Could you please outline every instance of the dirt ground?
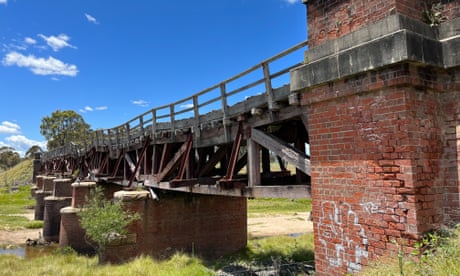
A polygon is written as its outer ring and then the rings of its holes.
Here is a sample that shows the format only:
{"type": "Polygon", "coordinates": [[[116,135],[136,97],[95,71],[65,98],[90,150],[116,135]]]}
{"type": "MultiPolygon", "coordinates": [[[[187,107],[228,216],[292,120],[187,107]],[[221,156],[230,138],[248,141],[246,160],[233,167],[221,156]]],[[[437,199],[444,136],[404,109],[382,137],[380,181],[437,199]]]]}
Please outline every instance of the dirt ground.
{"type": "MultiPolygon", "coordinates": [[[[313,231],[312,222],[308,220],[309,212],[297,213],[290,215],[259,216],[248,218],[248,233],[250,237],[262,237],[294,234],[294,235],[306,233],[313,231]]],[[[42,229],[21,229],[23,230],[8,231],[0,230],[0,245],[8,247],[8,246],[23,245],[28,238],[33,239],[37,239],[42,229]]],[[[33,221],[33,210],[24,215],[33,221]]]]}

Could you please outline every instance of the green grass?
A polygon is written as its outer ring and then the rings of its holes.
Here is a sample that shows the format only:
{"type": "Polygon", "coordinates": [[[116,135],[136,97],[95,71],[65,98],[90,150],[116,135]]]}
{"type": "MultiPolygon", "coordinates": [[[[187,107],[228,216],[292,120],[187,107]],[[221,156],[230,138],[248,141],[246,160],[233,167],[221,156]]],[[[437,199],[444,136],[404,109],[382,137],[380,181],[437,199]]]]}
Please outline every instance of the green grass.
{"type": "Polygon", "coordinates": [[[297,199],[271,198],[261,198],[257,199],[248,199],[248,217],[256,217],[265,215],[286,214],[294,214],[300,212],[311,212],[311,199],[297,199]]]}
{"type": "MultiPolygon", "coordinates": [[[[360,275],[437,275],[441,276],[460,275],[460,225],[453,229],[447,231],[447,235],[439,236],[438,234],[430,235],[431,238],[424,244],[429,246],[427,250],[421,256],[415,257],[416,254],[403,254],[391,256],[377,260],[359,274],[360,275]]],[[[418,253],[414,251],[413,253],[418,253]]]]}
{"type": "Polygon", "coordinates": [[[212,271],[204,266],[199,259],[190,257],[182,254],[177,254],[168,260],[159,262],[147,257],[140,257],[129,263],[120,265],[99,265],[96,257],[90,258],[73,254],[62,255],[61,253],[29,260],[25,260],[13,255],[0,255],[0,275],[14,275],[18,276],[39,275],[89,275],[93,276],[104,275],[116,276],[135,275],[188,275],[213,275],[212,271]]]}
{"type": "Polygon", "coordinates": [[[14,183],[15,181],[18,182],[22,183],[27,182],[31,182],[32,178],[33,168],[33,159],[26,159],[21,162],[12,168],[6,171],[0,172],[0,187],[6,188],[6,184],[10,185],[14,183]]]}

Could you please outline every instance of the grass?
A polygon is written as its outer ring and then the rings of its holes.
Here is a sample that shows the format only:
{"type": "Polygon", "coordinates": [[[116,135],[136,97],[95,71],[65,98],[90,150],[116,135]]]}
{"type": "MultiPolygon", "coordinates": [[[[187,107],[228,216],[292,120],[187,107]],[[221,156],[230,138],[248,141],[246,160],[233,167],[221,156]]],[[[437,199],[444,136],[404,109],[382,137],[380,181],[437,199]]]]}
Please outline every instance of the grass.
{"type": "Polygon", "coordinates": [[[271,198],[260,198],[258,199],[248,199],[248,217],[258,217],[268,215],[274,215],[293,214],[301,212],[311,212],[311,199],[297,199],[271,198]]]}
{"type": "Polygon", "coordinates": [[[440,233],[430,234],[424,240],[421,245],[427,248],[422,254],[418,254],[417,250],[413,251],[412,254],[403,254],[382,258],[369,265],[369,267],[362,271],[359,275],[437,275],[441,276],[460,275],[460,225],[454,228],[440,233]]]}
{"type": "Polygon", "coordinates": [[[32,229],[39,228],[43,227],[43,221],[31,221],[22,215],[26,213],[28,209],[32,208],[36,202],[30,197],[30,186],[20,186],[18,190],[14,192],[10,193],[4,190],[0,190],[0,230],[11,230],[28,228],[32,229]]]}
{"type": "Polygon", "coordinates": [[[0,186],[6,187],[6,185],[11,185],[16,182],[23,183],[27,182],[31,182],[32,178],[33,166],[33,159],[26,159],[21,162],[12,168],[6,171],[0,172],[0,186]]]}

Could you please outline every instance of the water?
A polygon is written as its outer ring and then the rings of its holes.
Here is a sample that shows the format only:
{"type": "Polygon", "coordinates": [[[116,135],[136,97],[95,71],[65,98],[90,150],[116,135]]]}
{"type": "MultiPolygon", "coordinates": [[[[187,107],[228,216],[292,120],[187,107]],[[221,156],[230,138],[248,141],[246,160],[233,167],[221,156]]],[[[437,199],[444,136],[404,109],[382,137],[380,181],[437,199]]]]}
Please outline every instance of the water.
{"type": "Polygon", "coordinates": [[[51,255],[53,251],[57,248],[57,245],[50,245],[46,246],[20,246],[13,248],[0,248],[0,255],[11,254],[26,259],[30,259],[51,255]]]}

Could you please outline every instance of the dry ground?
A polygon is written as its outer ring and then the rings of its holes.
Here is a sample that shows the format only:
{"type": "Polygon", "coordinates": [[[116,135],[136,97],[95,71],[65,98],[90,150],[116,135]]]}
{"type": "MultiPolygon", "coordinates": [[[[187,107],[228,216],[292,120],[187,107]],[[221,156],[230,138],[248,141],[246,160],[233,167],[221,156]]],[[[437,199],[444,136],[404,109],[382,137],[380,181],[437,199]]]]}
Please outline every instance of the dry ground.
{"type": "MultiPolygon", "coordinates": [[[[248,232],[250,237],[263,237],[280,235],[297,234],[307,233],[313,231],[312,222],[308,220],[309,212],[298,213],[287,215],[273,215],[257,216],[248,218],[248,232]]],[[[8,231],[0,230],[0,246],[9,246],[26,244],[24,243],[28,238],[33,239],[37,239],[42,229],[20,229],[22,230],[8,231]]],[[[24,215],[30,219],[33,220],[33,209],[28,213],[24,215]]]]}

